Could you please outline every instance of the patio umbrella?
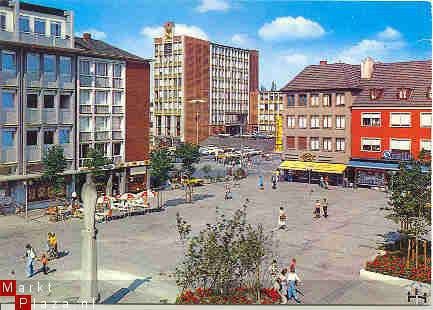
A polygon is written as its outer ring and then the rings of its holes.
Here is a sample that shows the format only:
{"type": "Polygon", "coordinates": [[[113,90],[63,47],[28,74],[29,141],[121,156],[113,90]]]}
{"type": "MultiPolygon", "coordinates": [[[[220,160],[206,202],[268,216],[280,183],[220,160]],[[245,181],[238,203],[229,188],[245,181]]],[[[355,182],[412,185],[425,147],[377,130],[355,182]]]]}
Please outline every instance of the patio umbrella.
{"type": "Polygon", "coordinates": [[[124,193],[126,194],[122,194],[120,198],[120,199],[125,200],[130,200],[136,198],[136,196],[134,194],[130,193],[124,193]]]}

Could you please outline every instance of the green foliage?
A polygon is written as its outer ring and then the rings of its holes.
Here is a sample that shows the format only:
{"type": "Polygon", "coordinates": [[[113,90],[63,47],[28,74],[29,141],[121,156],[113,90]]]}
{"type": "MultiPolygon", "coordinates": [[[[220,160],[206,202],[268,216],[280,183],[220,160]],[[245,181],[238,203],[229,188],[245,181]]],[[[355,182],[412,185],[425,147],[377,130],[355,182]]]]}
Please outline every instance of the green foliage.
{"type": "Polygon", "coordinates": [[[204,165],[201,169],[203,171],[204,175],[204,177],[209,177],[210,175],[211,170],[212,172],[212,166],[208,164],[204,165]]]}
{"type": "MultiPolygon", "coordinates": [[[[200,288],[208,289],[225,294],[238,287],[245,286],[256,290],[261,288],[261,275],[266,268],[263,268],[265,261],[272,253],[272,235],[265,233],[263,228],[260,224],[255,227],[247,223],[247,204],[238,210],[228,219],[224,214],[220,214],[217,207],[217,219],[215,224],[209,224],[195,236],[186,236],[187,240],[186,249],[183,262],[176,269],[176,277],[177,285],[183,289],[200,288]]],[[[178,215],[178,223],[187,223],[178,215]]]]}
{"type": "Polygon", "coordinates": [[[201,160],[200,159],[199,147],[196,145],[188,143],[184,143],[177,147],[175,155],[178,158],[182,161],[182,172],[189,178],[191,177],[195,170],[195,168],[193,164],[197,163],[201,160]]]}
{"type": "Polygon", "coordinates": [[[400,169],[392,178],[391,185],[392,183],[391,194],[388,204],[392,207],[391,212],[387,217],[396,221],[404,222],[405,232],[417,236],[424,234],[428,225],[431,221],[429,204],[430,204],[431,189],[430,185],[431,181],[431,173],[422,173],[422,166],[427,164],[427,160],[423,154],[420,160],[413,160],[408,163],[400,163],[400,169]]]}
{"type": "Polygon", "coordinates": [[[46,151],[43,157],[43,164],[44,168],[43,175],[43,179],[53,184],[54,191],[57,197],[61,195],[65,182],[63,174],[67,166],[67,162],[64,156],[63,148],[58,145],[53,145],[46,151]]]}
{"type": "Polygon", "coordinates": [[[151,175],[154,179],[154,184],[158,187],[165,183],[169,178],[169,172],[173,169],[172,158],[171,154],[167,148],[162,148],[160,149],[154,150],[151,154],[150,171],[151,175]]]}
{"type": "Polygon", "coordinates": [[[104,168],[108,165],[112,164],[112,160],[108,158],[105,157],[103,152],[97,149],[91,148],[90,148],[85,156],[86,158],[84,162],[84,166],[90,170],[93,176],[95,183],[99,184],[105,182],[105,178],[106,172],[105,174],[104,168]]]}

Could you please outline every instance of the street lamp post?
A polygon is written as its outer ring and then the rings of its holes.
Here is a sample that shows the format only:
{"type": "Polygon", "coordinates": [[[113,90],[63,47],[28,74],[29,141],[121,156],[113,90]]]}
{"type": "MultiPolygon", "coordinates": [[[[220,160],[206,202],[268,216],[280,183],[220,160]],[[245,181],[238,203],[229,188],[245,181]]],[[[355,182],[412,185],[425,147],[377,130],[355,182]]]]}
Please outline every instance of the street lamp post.
{"type": "MultiPolygon", "coordinates": [[[[199,112],[196,108],[196,113],[195,117],[196,123],[196,143],[198,146],[199,142],[199,112]]],[[[192,99],[188,101],[191,103],[194,104],[206,103],[206,100],[200,99],[192,99]]]]}

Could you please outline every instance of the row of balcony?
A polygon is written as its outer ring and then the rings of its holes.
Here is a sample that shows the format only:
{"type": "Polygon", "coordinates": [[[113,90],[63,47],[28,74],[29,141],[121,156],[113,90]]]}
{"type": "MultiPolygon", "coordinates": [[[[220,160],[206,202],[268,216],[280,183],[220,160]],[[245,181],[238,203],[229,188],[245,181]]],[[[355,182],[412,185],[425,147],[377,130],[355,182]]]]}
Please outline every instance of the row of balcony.
{"type": "Polygon", "coordinates": [[[174,78],[178,78],[182,77],[182,73],[163,73],[155,72],[154,74],[154,78],[157,79],[165,79],[174,78]]]}
{"type": "MultiPolygon", "coordinates": [[[[105,156],[105,158],[111,160],[115,166],[117,166],[124,162],[123,156],[121,155],[113,155],[111,156],[105,156]]],[[[79,161],[79,165],[80,167],[84,167],[86,166],[86,162],[91,158],[80,158],[79,161]]]]}
{"type": "Polygon", "coordinates": [[[124,107],[122,106],[112,106],[110,110],[110,106],[106,105],[80,105],[80,114],[90,114],[94,113],[97,114],[124,114],[124,107]]]}
{"type": "Polygon", "coordinates": [[[124,139],[122,130],[106,130],[102,131],[101,130],[97,131],[93,131],[95,132],[87,131],[82,131],[79,136],[80,142],[102,141],[113,140],[122,140],[124,139]]]}
{"type": "MultiPolygon", "coordinates": [[[[32,162],[41,161],[45,152],[54,145],[50,145],[47,144],[43,145],[32,145],[24,147],[24,157],[25,161],[32,162]]],[[[18,161],[18,147],[9,147],[7,148],[2,148],[0,152],[0,157],[1,155],[0,162],[3,163],[13,163],[18,161]]],[[[65,158],[69,159],[73,159],[73,147],[71,143],[67,144],[63,144],[61,145],[64,151],[65,158]]]]}
{"type": "MultiPolygon", "coordinates": [[[[63,89],[72,90],[76,87],[71,74],[62,74],[58,76],[56,73],[52,72],[28,72],[24,74],[25,87],[34,88],[44,88],[63,89]]],[[[17,72],[13,71],[0,71],[0,85],[4,86],[17,87],[18,85],[18,76],[17,72]]]]}
{"type": "MultiPolygon", "coordinates": [[[[73,118],[73,114],[71,110],[56,110],[55,108],[51,109],[46,108],[42,109],[34,108],[25,108],[25,122],[32,124],[72,124],[74,120],[73,118]]],[[[9,124],[13,125],[18,123],[18,115],[17,110],[0,110],[0,124],[9,124]]]]}
{"type": "Polygon", "coordinates": [[[80,83],[80,87],[104,88],[109,88],[122,89],[124,88],[124,84],[122,79],[118,78],[106,77],[91,76],[85,75],[80,75],[79,81],[80,83]]]}
{"type": "Polygon", "coordinates": [[[70,39],[66,39],[53,36],[47,37],[49,36],[43,36],[39,34],[33,33],[23,33],[25,32],[16,33],[8,31],[1,29],[0,32],[0,40],[5,41],[12,41],[25,43],[29,44],[42,45],[53,47],[67,48],[71,48],[72,40],[70,39]]]}

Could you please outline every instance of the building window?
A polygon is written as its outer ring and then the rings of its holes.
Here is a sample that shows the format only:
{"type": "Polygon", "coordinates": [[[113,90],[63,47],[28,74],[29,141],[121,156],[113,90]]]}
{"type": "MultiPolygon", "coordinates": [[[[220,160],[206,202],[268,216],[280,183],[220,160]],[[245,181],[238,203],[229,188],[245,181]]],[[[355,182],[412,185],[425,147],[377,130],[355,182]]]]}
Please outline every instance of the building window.
{"type": "Polygon", "coordinates": [[[95,74],[98,76],[108,76],[108,64],[106,63],[101,63],[99,62],[95,64],[95,74]]]}
{"type": "Polygon", "coordinates": [[[393,127],[410,127],[411,125],[411,113],[394,113],[392,112],[390,116],[390,126],[393,127]]]}
{"type": "Polygon", "coordinates": [[[361,118],[361,126],[372,127],[380,127],[381,125],[381,113],[362,113],[361,118]]]}
{"type": "Polygon", "coordinates": [[[90,145],[88,144],[80,144],[80,158],[86,158],[87,155],[90,149],[90,145]]]}
{"type": "Polygon", "coordinates": [[[34,146],[38,144],[38,131],[34,130],[30,130],[26,132],[26,145],[29,146],[34,146]]]}
{"type": "Polygon", "coordinates": [[[332,138],[326,137],[328,138],[323,138],[323,149],[324,151],[328,151],[328,152],[332,151],[332,138]]]}
{"type": "Polygon", "coordinates": [[[407,88],[402,88],[398,89],[398,95],[397,93],[398,99],[402,100],[406,100],[409,99],[409,98],[411,94],[411,89],[407,88]]]}
{"type": "Polygon", "coordinates": [[[95,117],[95,130],[98,131],[105,131],[109,130],[109,121],[108,117],[95,117]]]}
{"type": "Polygon", "coordinates": [[[290,128],[295,128],[296,126],[296,117],[294,115],[291,115],[287,116],[287,127],[290,128]]]}
{"type": "Polygon", "coordinates": [[[32,53],[28,53],[26,57],[26,71],[30,73],[39,73],[40,69],[40,58],[39,54],[32,53]]]}
{"type": "Polygon", "coordinates": [[[70,57],[65,57],[61,56],[60,59],[60,74],[65,75],[72,75],[72,61],[70,57]]]}
{"type": "Polygon", "coordinates": [[[307,128],[307,117],[305,116],[299,116],[298,119],[298,127],[301,128],[307,128]]]}
{"type": "Polygon", "coordinates": [[[420,113],[420,127],[431,127],[432,122],[432,118],[431,113],[426,113],[422,112],[424,113],[420,113]]]}
{"type": "Polygon", "coordinates": [[[6,92],[4,91],[1,93],[2,97],[2,109],[7,110],[14,110],[15,108],[15,93],[11,92],[6,92]]]}
{"type": "Polygon", "coordinates": [[[427,91],[427,98],[430,100],[432,100],[432,89],[430,86],[427,91]]]}
{"type": "Polygon", "coordinates": [[[383,89],[371,89],[370,92],[370,99],[372,100],[376,100],[381,99],[381,98],[383,94],[383,89]]]}
{"type": "Polygon", "coordinates": [[[54,107],[54,100],[55,96],[53,95],[44,95],[44,103],[43,107],[49,109],[55,108],[54,107]]]}
{"type": "Polygon", "coordinates": [[[409,151],[410,153],[411,147],[411,140],[409,139],[397,139],[391,138],[390,143],[390,149],[393,151],[409,151]]]}
{"type": "Polygon", "coordinates": [[[50,32],[51,36],[56,37],[61,37],[61,24],[57,22],[51,22],[50,25],[50,32]]]}
{"type": "Polygon", "coordinates": [[[339,129],[345,129],[345,116],[343,115],[344,116],[340,115],[337,115],[336,118],[336,128],[339,129]]]}
{"type": "Polygon", "coordinates": [[[322,101],[323,99],[323,106],[330,106],[331,104],[331,95],[329,94],[323,94],[322,99],[323,97],[322,101]]]}
{"type": "Polygon", "coordinates": [[[362,151],[375,152],[380,152],[381,150],[381,139],[377,138],[361,138],[361,149],[362,151]]]}
{"type": "Polygon", "coordinates": [[[11,148],[15,147],[15,134],[16,134],[15,130],[4,129],[2,132],[2,148],[11,148]]]}
{"type": "Polygon", "coordinates": [[[317,137],[311,137],[310,140],[310,150],[315,151],[321,150],[320,149],[320,139],[317,137]]]}
{"type": "Polygon", "coordinates": [[[96,91],[95,94],[95,104],[98,105],[107,105],[108,103],[108,92],[104,91],[96,91]]]}
{"type": "Polygon", "coordinates": [[[86,60],[81,60],[80,63],[80,74],[86,75],[90,75],[91,74],[90,69],[90,62],[86,60]]]}
{"type": "Polygon", "coordinates": [[[122,65],[120,64],[113,64],[113,77],[117,78],[121,78],[122,70],[122,65]]]}
{"type": "Polygon", "coordinates": [[[35,19],[34,24],[34,32],[37,34],[41,35],[45,35],[46,33],[46,28],[45,30],[46,24],[45,20],[41,19],[35,19]]]}
{"type": "Polygon", "coordinates": [[[310,99],[311,103],[311,107],[312,106],[316,107],[319,106],[319,95],[311,95],[310,99]]]}
{"type": "Polygon", "coordinates": [[[310,128],[312,129],[316,129],[320,128],[320,117],[318,116],[311,116],[310,119],[310,128]]]}
{"type": "Polygon", "coordinates": [[[30,21],[28,17],[20,16],[19,19],[19,30],[20,32],[29,33],[30,31],[30,21]]]}
{"type": "Polygon", "coordinates": [[[113,143],[112,146],[112,155],[115,156],[120,156],[121,154],[121,143],[113,143]]]}
{"type": "Polygon", "coordinates": [[[59,130],[59,144],[69,144],[70,142],[70,129],[64,128],[59,130]]]}
{"type": "Polygon", "coordinates": [[[420,139],[420,150],[431,151],[431,140],[426,140],[422,139],[421,141],[420,139]]]}
{"type": "Polygon", "coordinates": [[[323,117],[323,128],[332,128],[332,115],[326,115],[324,116],[323,117]]]}
{"type": "Polygon", "coordinates": [[[90,117],[80,117],[79,126],[81,132],[90,132],[91,130],[91,121],[90,117]]]}
{"type": "Polygon", "coordinates": [[[298,150],[306,150],[307,148],[307,137],[298,137],[298,150]]]}
{"type": "Polygon", "coordinates": [[[71,96],[69,95],[60,95],[60,104],[59,108],[62,109],[70,109],[70,104],[71,96]]]}
{"type": "Polygon", "coordinates": [[[336,97],[336,106],[344,106],[345,104],[345,94],[337,94],[336,97]]]}
{"type": "Polygon", "coordinates": [[[47,73],[55,73],[56,71],[56,60],[54,55],[44,55],[44,72],[47,73]]]}
{"type": "Polygon", "coordinates": [[[165,43],[164,46],[164,56],[168,56],[172,54],[172,43],[165,43]]]}
{"type": "Polygon", "coordinates": [[[0,14],[0,30],[6,31],[6,15],[4,14],[0,14]]]}
{"type": "Polygon", "coordinates": [[[295,149],[295,137],[293,136],[287,136],[286,139],[286,148],[289,149],[295,149]]]}
{"type": "Polygon", "coordinates": [[[91,104],[90,99],[90,91],[88,90],[80,90],[80,95],[79,93],[80,101],[80,105],[89,105],[91,104]]]}
{"type": "Polygon", "coordinates": [[[295,106],[295,96],[293,95],[287,95],[287,106],[290,107],[295,106]]]}
{"type": "Polygon", "coordinates": [[[36,94],[27,94],[27,108],[33,109],[37,109],[38,107],[38,95],[36,94]]]}
{"type": "Polygon", "coordinates": [[[10,72],[15,73],[16,71],[16,61],[15,54],[14,52],[10,52],[2,51],[1,56],[1,70],[4,72],[10,72]]]}
{"type": "Polygon", "coordinates": [[[50,145],[54,144],[54,131],[48,130],[50,131],[44,131],[43,134],[43,144],[46,145],[50,145]]]}
{"type": "Polygon", "coordinates": [[[306,106],[307,104],[307,96],[306,94],[303,94],[299,95],[299,105],[302,106],[306,106]]]}
{"type": "Polygon", "coordinates": [[[113,105],[117,105],[116,106],[122,105],[122,92],[118,91],[114,91],[113,94],[113,105]]]}
{"type": "Polygon", "coordinates": [[[345,150],[345,138],[336,138],[336,151],[339,152],[344,152],[345,150]]]}

